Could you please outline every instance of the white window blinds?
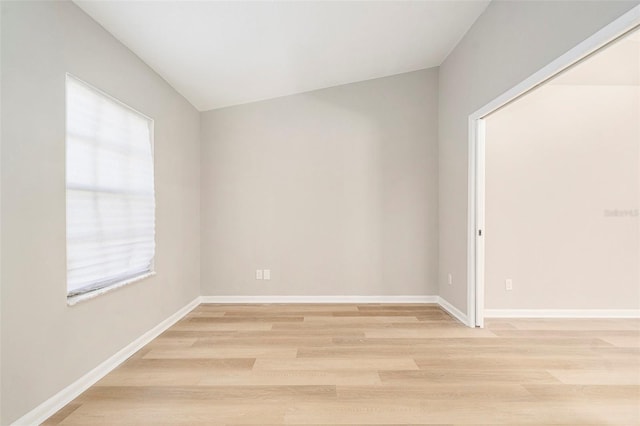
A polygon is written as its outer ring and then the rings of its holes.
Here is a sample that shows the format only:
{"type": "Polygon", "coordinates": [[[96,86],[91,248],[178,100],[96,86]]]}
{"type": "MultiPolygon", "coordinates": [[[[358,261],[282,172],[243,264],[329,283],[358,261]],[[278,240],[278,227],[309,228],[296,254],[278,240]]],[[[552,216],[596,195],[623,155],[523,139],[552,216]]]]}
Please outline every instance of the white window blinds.
{"type": "Polygon", "coordinates": [[[69,297],[128,282],[151,272],[155,248],[155,207],[152,138],[153,121],[116,100],[68,75],[66,81],[66,189],[67,229],[67,291],[69,297]]]}

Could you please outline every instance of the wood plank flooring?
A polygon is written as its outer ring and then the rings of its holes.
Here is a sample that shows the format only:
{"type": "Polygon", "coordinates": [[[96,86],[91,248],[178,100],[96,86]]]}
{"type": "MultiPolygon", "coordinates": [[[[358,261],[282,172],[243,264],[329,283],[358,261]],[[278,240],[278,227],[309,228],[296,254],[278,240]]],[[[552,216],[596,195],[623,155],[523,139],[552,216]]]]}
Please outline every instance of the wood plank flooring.
{"type": "Polygon", "coordinates": [[[629,425],[640,424],[640,320],[551,320],[529,319],[487,321],[486,329],[468,329],[434,305],[207,305],[201,305],[44,423],[49,425],[320,424],[499,424],[629,425]]]}

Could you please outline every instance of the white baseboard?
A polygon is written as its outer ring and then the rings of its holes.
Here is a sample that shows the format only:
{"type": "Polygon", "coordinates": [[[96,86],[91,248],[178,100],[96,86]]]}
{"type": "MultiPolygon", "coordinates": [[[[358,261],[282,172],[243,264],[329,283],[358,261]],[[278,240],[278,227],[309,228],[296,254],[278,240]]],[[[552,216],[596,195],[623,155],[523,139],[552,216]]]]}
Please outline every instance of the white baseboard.
{"type": "Polygon", "coordinates": [[[201,303],[198,297],[175,313],[135,340],[77,380],[35,408],[11,424],[17,426],[28,426],[40,424],[58,411],[118,366],[136,352],[174,324],[201,303]]]}
{"type": "Polygon", "coordinates": [[[484,309],[484,318],[640,318],[640,309],[484,309]]]}
{"type": "Polygon", "coordinates": [[[444,299],[438,296],[428,296],[423,296],[202,296],[198,297],[166,319],[68,386],[14,422],[12,426],[28,426],[42,423],[118,366],[136,352],[174,324],[201,303],[254,303],[259,304],[276,303],[386,303],[409,304],[413,303],[438,304],[457,319],[466,324],[466,316],[456,308],[444,299]]]}
{"type": "Polygon", "coordinates": [[[467,315],[462,312],[445,299],[441,297],[438,297],[438,303],[443,310],[447,311],[451,315],[462,323],[469,326],[468,319],[467,315]]]}
{"type": "Polygon", "coordinates": [[[371,303],[396,303],[401,304],[408,303],[438,303],[439,296],[419,296],[200,296],[201,303],[222,304],[244,303],[248,304],[299,303],[303,304],[324,303],[360,303],[364,304],[371,303]]]}
{"type": "Polygon", "coordinates": [[[210,304],[267,304],[282,303],[280,304],[293,303],[309,304],[318,303],[359,303],[363,304],[372,303],[394,303],[401,304],[405,303],[410,304],[414,303],[437,304],[459,321],[468,326],[467,315],[463,313],[442,297],[429,295],[423,296],[200,296],[201,303],[210,304]]]}

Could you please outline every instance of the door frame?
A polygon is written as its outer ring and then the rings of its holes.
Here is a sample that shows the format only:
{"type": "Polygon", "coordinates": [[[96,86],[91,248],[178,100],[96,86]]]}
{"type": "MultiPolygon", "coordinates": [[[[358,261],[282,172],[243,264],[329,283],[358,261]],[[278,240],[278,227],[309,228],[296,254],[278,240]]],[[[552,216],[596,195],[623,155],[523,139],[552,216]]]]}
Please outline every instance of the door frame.
{"type": "Polygon", "coordinates": [[[485,117],[537,87],[640,25],[640,4],[609,24],[526,79],[468,116],[468,219],[467,242],[467,317],[469,327],[484,327],[485,249],[485,117]]]}

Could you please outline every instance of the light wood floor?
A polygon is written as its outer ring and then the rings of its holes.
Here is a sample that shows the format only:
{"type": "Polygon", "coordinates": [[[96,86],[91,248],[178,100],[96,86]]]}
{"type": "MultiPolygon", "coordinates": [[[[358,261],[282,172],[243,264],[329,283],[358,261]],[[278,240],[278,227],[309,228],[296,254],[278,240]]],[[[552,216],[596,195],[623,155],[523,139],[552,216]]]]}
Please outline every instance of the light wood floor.
{"type": "Polygon", "coordinates": [[[486,329],[469,329],[455,321],[436,305],[201,305],[184,318],[48,420],[45,424],[93,425],[267,424],[506,424],[627,425],[640,424],[640,320],[549,320],[529,319],[489,321],[486,329]]]}

